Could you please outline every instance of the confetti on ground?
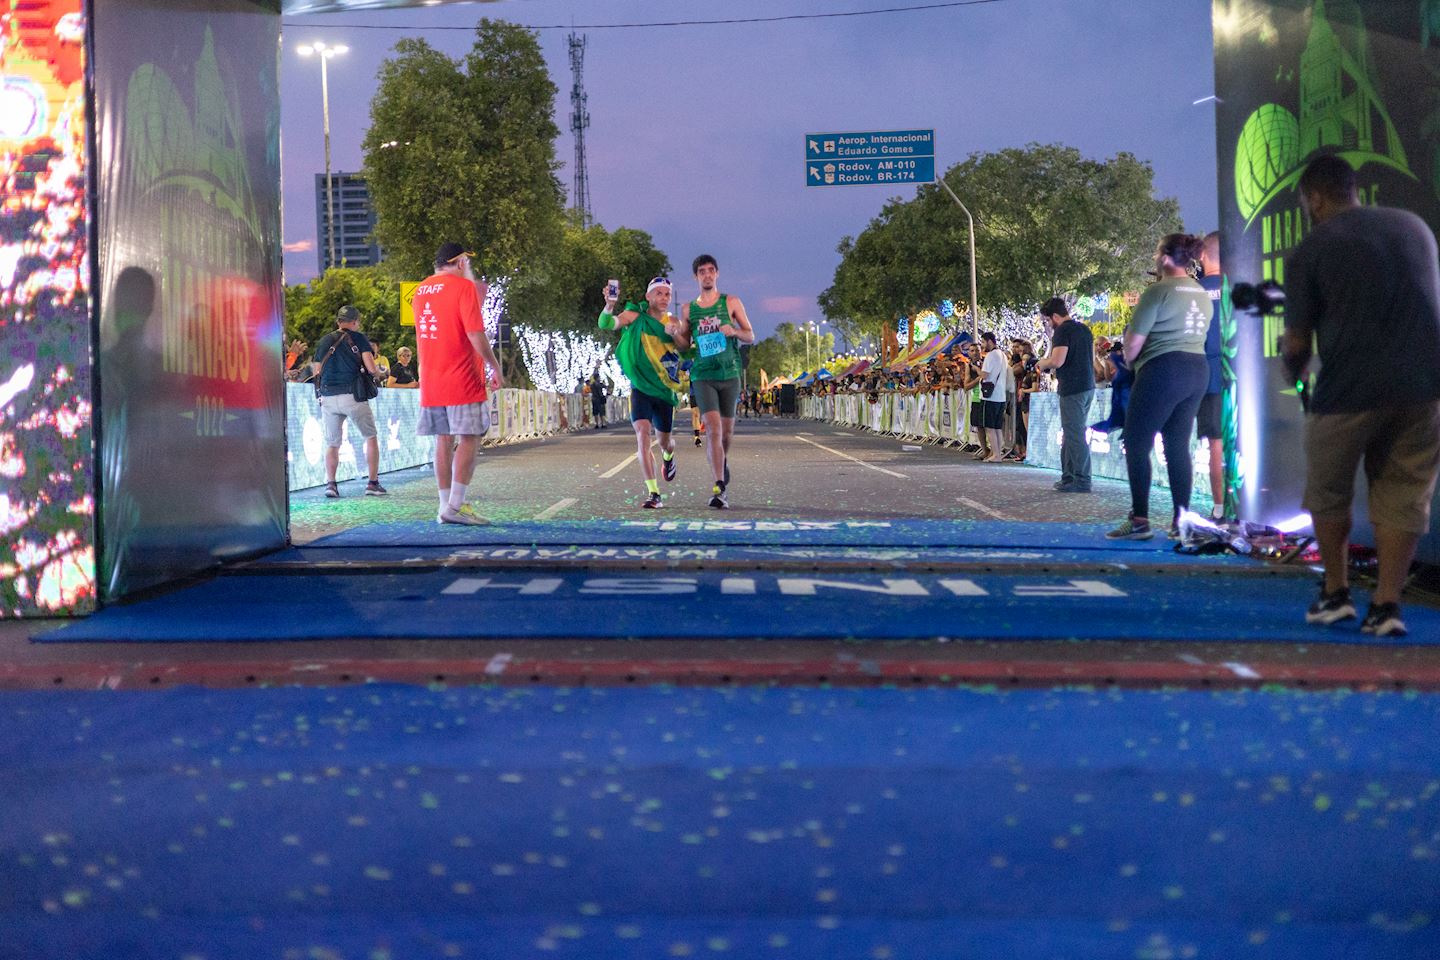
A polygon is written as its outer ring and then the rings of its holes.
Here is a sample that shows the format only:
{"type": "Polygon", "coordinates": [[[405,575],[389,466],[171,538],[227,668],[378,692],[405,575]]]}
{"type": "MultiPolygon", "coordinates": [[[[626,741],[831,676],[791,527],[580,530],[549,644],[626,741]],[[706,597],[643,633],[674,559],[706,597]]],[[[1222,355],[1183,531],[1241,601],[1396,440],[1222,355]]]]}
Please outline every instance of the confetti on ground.
{"type": "Polygon", "coordinates": [[[1435,958],[1440,945],[1440,696],[1354,693],[923,690],[371,688],[8,694],[1,702],[0,957],[338,957],[585,957],[739,956],[920,958],[1435,958]]]}

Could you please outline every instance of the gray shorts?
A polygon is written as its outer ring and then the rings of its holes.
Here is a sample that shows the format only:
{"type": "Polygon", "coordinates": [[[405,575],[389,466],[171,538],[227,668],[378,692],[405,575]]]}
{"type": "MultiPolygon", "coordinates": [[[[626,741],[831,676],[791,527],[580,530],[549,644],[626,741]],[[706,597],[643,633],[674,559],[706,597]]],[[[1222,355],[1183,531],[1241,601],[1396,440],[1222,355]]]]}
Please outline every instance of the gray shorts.
{"type": "Polygon", "coordinates": [[[370,439],[377,436],[377,428],[369,402],[356,401],[351,394],[324,395],[321,399],[326,446],[334,448],[341,446],[344,432],[344,423],[347,418],[353,422],[362,439],[370,439]]]}
{"type": "Polygon", "coordinates": [[[429,407],[422,407],[416,433],[420,436],[482,436],[489,432],[491,421],[488,403],[471,403],[460,405],[429,407]]]}
{"type": "Polygon", "coordinates": [[[719,412],[723,419],[734,419],[740,390],[740,378],[724,380],[692,380],[692,384],[695,400],[701,413],[719,412]]]}

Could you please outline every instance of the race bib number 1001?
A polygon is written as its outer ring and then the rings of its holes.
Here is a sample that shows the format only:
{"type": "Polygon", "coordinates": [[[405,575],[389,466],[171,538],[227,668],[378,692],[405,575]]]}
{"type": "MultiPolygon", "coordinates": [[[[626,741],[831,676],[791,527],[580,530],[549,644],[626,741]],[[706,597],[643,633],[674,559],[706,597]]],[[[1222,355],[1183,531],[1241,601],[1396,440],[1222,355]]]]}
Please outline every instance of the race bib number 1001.
{"type": "Polygon", "coordinates": [[[702,358],[719,355],[726,350],[726,338],[723,333],[715,332],[702,334],[698,337],[697,344],[699,353],[702,358]]]}

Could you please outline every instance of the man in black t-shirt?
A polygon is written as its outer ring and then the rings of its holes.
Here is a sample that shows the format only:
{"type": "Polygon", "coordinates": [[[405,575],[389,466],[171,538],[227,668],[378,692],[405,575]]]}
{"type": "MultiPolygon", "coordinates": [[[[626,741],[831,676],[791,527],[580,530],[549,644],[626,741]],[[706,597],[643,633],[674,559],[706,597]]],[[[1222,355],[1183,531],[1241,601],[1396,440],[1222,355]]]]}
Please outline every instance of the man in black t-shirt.
{"type": "Polygon", "coordinates": [[[1440,249],[1431,227],[1415,213],[1395,208],[1362,206],[1354,169],[1342,156],[1327,154],[1310,162],[1298,183],[1301,203],[1314,225],[1285,261],[1286,293],[1282,355],[1292,383],[1304,383],[1313,347],[1321,363],[1305,419],[1307,470],[1303,507],[1311,514],[1324,568],[1324,585],[1306,615],[1308,623],[1327,626],[1357,616],[1349,587],[1349,542],[1356,477],[1363,462],[1378,559],[1377,583],[1361,631],[1382,638],[1407,634],[1399,603],[1420,538],[1430,530],[1431,503],[1440,473],[1440,249]],[[1387,348],[1403,349],[1405,365],[1397,370],[1387,348]]]}
{"type": "Polygon", "coordinates": [[[1086,435],[1088,418],[1095,390],[1093,362],[1093,335],[1085,325],[1071,318],[1063,298],[1054,297],[1041,306],[1040,313],[1052,326],[1051,349],[1047,356],[1039,360],[1036,370],[1056,372],[1062,433],[1061,478],[1054,486],[1061,492],[1090,492],[1092,483],[1090,453],[1086,435]]]}
{"type": "Polygon", "coordinates": [[[316,372],[316,388],[322,409],[326,446],[326,497],[339,497],[336,475],[346,419],[351,420],[364,441],[369,477],[365,495],[384,496],[387,492],[378,480],[379,450],[375,420],[368,401],[355,401],[353,391],[362,366],[372,376],[378,378],[373,346],[366,336],[359,332],[360,313],[356,307],[347,304],[338,310],[336,331],[326,335],[317,346],[313,366],[316,372]]]}

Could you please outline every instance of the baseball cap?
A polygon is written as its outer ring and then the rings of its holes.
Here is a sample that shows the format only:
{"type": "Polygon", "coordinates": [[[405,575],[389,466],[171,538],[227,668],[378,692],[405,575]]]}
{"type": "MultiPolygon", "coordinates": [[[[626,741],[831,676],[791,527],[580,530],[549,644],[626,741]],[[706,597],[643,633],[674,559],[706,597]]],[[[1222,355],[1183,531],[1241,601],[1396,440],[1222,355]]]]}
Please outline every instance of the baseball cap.
{"type": "Polygon", "coordinates": [[[336,323],[357,322],[361,319],[360,313],[356,307],[352,305],[345,305],[340,308],[337,314],[336,323]]]}
{"type": "Polygon", "coordinates": [[[468,251],[461,245],[450,241],[441,245],[435,254],[435,264],[441,266],[450,264],[461,256],[473,257],[474,253],[468,251]]]}

